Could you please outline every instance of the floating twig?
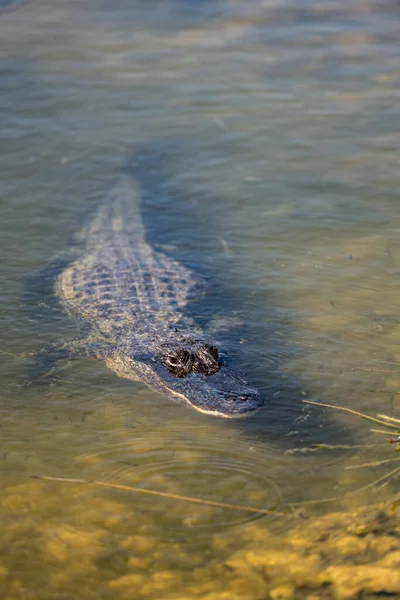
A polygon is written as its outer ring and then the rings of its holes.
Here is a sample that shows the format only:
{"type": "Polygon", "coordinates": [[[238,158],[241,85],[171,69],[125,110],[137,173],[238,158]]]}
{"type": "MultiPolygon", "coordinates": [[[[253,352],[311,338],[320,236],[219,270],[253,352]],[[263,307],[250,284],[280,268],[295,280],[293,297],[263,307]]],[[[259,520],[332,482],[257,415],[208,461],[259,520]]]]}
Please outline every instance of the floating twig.
{"type": "Polygon", "coordinates": [[[352,367],[350,370],[353,372],[358,371],[367,372],[386,373],[400,373],[400,371],[398,370],[380,369],[368,368],[356,367],[352,367]]]}
{"type": "MultiPolygon", "coordinates": [[[[363,444],[353,444],[355,445],[347,444],[339,444],[335,445],[327,444],[319,443],[321,444],[311,444],[311,446],[294,448],[292,449],[285,450],[284,455],[291,455],[301,453],[301,454],[315,452],[319,450],[352,450],[355,448],[363,448],[361,449],[379,447],[382,445],[380,444],[371,444],[367,445],[363,444]]],[[[381,432],[388,434],[387,430],[386,432],[381,432]]]]}
{"type": "Polygon", "coordinates": [[[391,426],[395,427],[399,426],[400,428],[400,419],[392,417],[382,414],[377,414],[377,417],[384,420],[385,422],[389,422],[387,424],[387,426],[391,426]]]}
{"type": "Polygon", "coordinates": [[[397,426],[391,423],[392,419],[395,422],[399,420],[383,415],[377,415],[381,418],[375,418],[355,410],[345,407],[339,406],[308,400],[303,400],[304,403],[330,408],[347,412],[371,421],[384,425],[388,427],[396,428],[397,426]]]}
{"type": "Polygon", "coordinates": [[[345,470],[352,470],[360,468],[373,467],[393,462],[400,461],[400,457],[395,457],[397,458],[386,459],[378,461],[367,463],[360,464],[356,465],[350,465],[346,467],[345,466],[345,470]]]}
{"type": "Polygon", "coordinates": [[[293,513],[287,513],[275,511],[267,509],[257,508],[243,505],[239,505],[217,501],[202,499],[194,497],[147,489],[119,484],[115,484],[97,480],[90,481],[85,479],[69,478],[39,475],[32,476],[32,478],[41,480],[73,483],[88,484],[115,489],[146,494],[151,495],[195,503],[205,505],[227,508],[260,514],[284,517],[294,517],[293,513]]]}
{"type": "Polygon", "coordinates": [[[316,500],[303,501],[303,502],[290,503],[290,506],[296,507],[300,506],[309,505],[339,501],[343,500],[345,498],[353,497],[360,493],[381,483],[392,476],[400,472],[400,465],[387,474],[360,488],[354,491],[345,493],[340,496],[316,500]]]}

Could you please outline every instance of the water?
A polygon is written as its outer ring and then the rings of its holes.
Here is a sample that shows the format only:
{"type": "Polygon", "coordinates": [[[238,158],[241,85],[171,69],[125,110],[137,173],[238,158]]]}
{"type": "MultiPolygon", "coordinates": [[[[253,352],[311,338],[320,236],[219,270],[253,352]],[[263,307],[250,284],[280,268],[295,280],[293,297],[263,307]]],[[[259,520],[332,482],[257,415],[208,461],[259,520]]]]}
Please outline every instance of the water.
{"type": "Polygon", "coordinates": [[[0,232],[1,348],[0,445],[2,542],[0,548],[0,586],[3,598],[257,598],[267,596],[278,575],[260,581],[246,566],[277,539],[284,548],[296,520],[93,486],[31,479],[36,475],[94,480],[290,513],[298,503],[335,496],[342,498],[333,504],[306,505],[310,522],[333,510],[354,510],[399,493],[395,476],[382,488],[353,492],[392,471],[399,461],[350,471],[345,467],[397,458],[385,435],[372,433],[369,424],[354,416],[304,404],[306,398],[400,418],[398,283],[400,259],[398,204],[399,4],[394,1],[214,1],[39,1],[4,3],[0,15],[0,87],[1,209],[0,232]],[[55,256],[65,262],[68,247],[133,151],[145,148],[163,155],[146,180],[153,198],[144,208],[146,223],[155,243],[204,272],[210,285],[199,318],[216,332],[266,397],[265,408],[247,421],[233,423],[205,417],[153,393],[144,386],[116,378],[102,363],[84,359],[59,366],[50,377],[35,381],[31,352],[48,342],[75,338],[80,328],[59,310],[40,276],[55,256]],[[305,450],[314,444],[340,445],[344,448],[305,450]]]}

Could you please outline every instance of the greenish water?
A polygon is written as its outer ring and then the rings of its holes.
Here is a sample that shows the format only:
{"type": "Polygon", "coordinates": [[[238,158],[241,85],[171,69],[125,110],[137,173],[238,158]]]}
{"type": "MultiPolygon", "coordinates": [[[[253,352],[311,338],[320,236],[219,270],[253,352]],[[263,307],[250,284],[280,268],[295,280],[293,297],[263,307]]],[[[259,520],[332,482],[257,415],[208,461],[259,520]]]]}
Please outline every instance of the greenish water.
{"type": "MultiPolygon", "coordinates": [[[[0,445],[1,498],[0,593],[4,599],[205,598],[209,600],[308,597],[313,583],[286,579],[269,565],[263,577],[255,557],[272,556],[272,547],[290,548],[296,563],[298,517],[277,517],[90,485],[36,480],[31,475],[79,478],[291,513],[302,502],[338,496],[337,502],[306,505],[308,537],[333,510],[348,511],[396,496],[399,490],[397,474],[356,494],[351,493],[400,467],[400,461],[386,435],[370,432],[371,424],[349,414],[303,404],[307,398],[375,415],[380,412],[400,419],[400,320],[398,314],[400,251],[398,130],[399,126],[399,4],[394,1],[162,1],[39,1],[6,3],[0,13],[0,334],[1,338],[0,445]],[[49,280],[41,276],[51,260],[65,252],[135,147],[163,157],[148,179],[151,201],[143,209],[152,239],[202,271],[210,286],[199,317],[216,328],[225,320],[236,326],[218,334],[265,396],[265,408],[248,420],[234,423],[206,417],[159,396],[144,386],[117,378],[100,362],[82,360],[63,365],[49,378],[37,382],[30,353],[46,343],[74,338],[79,331],[51,298],[49,280]],[[346,448],[303,450],[314,444],[340,445],[346,448]],[[361,464],[392,460],[373,467],[347,469],[361,464]]],[[[333,577],[319,597],[331,597],[339,584],[333,577]]],[[[394,548],[382,545],[379,561],[394,548]]],[[[314,572],[307,561],[301,569],[314,572]]]]}

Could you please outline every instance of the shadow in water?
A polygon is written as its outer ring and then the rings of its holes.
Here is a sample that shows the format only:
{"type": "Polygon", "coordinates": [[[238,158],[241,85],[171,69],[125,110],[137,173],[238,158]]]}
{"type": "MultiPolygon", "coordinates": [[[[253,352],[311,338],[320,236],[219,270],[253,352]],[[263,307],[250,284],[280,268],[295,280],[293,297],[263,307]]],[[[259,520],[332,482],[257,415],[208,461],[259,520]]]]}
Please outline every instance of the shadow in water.
{"type": "MultiPolygon", "coordinates": [[[[227,242],[221,238],[221,214],[238,209],[229,205],[229,200],[213,196],[196,171],[198,161],[208,160],[207,150],[200,150],[190,141],[157,142],[137,146],[122,169],[139,182],[142,196],[141,210],[148,243],[191,269],[204,283],[201,292],[187,308],[187,314],[226,350],[228,354],[261,392],[265,400],[265,407],[252,417],[234,422],[233,426],[250,439],[276,444],[284,448],[303,447],[314,443],[335,444],[350,444],[351,436],[334,417],[301,402],[309,394],[296,376],[283,372],[299,351],[294,341],[295,333],[284,309],[280,308],[278,297],[250,287],[241,276],[240,258],[231,253],[227,242]]],[[[74,257],[74,240],[71,251],[66,251],[41,271],[28,278],[26,289],[20,307],[28,333],[39,331],[44,343],[37,339],[37,348],[52,342],[62,343],[88,334],[86,323],[77,324],[65,314],[54,295],[54,284],[58,275],[74,257]]],[[[29,382],[41,381],[42,370],[33,358],[28,366],[29,382]]],[[[94,209],[93,205],[86,219],[91,220],[94,209]]]]}
{"type": "MultiPolygon", "coordinates": [[[[265,407],[254,416],[235,423],[244,435],[253,439],[275,441],[281,446],[290,448],[318,443],[331,444],[351,444],[351,433],[320,409],[307,406],[301,401],[309,396],[297,377],[282,373],[286,363],[294,358],[300,350],[294,343],[295,334],[284,310],[279,307],[279,298],[259,293],[240,281],[240,273],[225,241],[221,239],[220,224],[214,208],[227,200],[211,196],[207,186],[198,183],[188,187],[188,180],[196,179],[193,170],[199,155],[193,143],[187,141],[151,143],[138,147],[130,157],[124,169],[139,182],[142,196],[141,210],[148,243],[191,269],[205,282],[204,292],[187,307],[187,314],[221,344],[244,372],[249,380],[256,384],[265,398],[265,407]]],[[[226,210],[232,210],[228,204],[226,210]]]]}
{"type": "MultiPolygon", "coordinates": [[[[144,410],[134,414],[131,403],[132,381],[115,378],[115,387],[110,386],[108,393],[117,400],[115,421],[99,420],[93,405],[89,405],[96,385],[104,389],[96,366],[92,378],[88,368],[78,383],[72,376],[70,388],[62,387],[61,413],[65,402],[80,430],[72,430],[71,445],[80,476],[132,484],[158,489],[162,477],[161,489],[186,496],[233,499],[235,503],[275,509],[285,497],[300,502],[308,494],[307,482],[314,482],[312,453],[293,457],[284,455],[284,451],[317,443],[350,444],[351,434],[331,415],[305,405],[302,385],[295,376],[283,374],[284,365],[299,351],[293,342],[294,332],[285,312],[280,308],[278,296],[259,294],[246,281],[240,256],[229,255],[221,241],[222,226],[217,216],[233,209],[227,198],[213,196],[195,168],[199,161],[208,160],[207,151],[191,142],[156,142],[137,148],[123,169],[138,180],[142,194],[141,211],[148,243],[189,267],[205,281],[204,291],[188,308],[188,314],[222,344],[251,382],[255,383],[265,397],[265,407],[249,419],[231,421],[214,419],[193,412],[182,406],[170,423],[165,419],[171,401],[156,398],[148,413],[144,410]],[[98,458],[96,474],[82,462],[88,453],[98,458]],[[80,421],[82,406],[94,415],[80,421]],[[82,385],[87,385],[88,395],[82,403],[82,385]],[[220,328],[229,322],[230,328],[220,328]],[[306,476],[305,490],[301,489],[306,476]]],[[[188,515],[191,530],[206,534],[260,517],[246,512],[232,513],[222,509],[194,513],[192,507],[177,510],[176,500],[170,499],[168,505],[139,499],[160,530],[170,537],[182,535],[182,514],[188,515]]],[[[50,338],[60,344],[65,336],[76,337],[77,325],[62,312],[49,311],[55,278],[68,260],[67,255],[52,263],[29,283],[27,308],[36,306],[36,318],[43,301],[43,318],[61,333],[50,338]]],[[[324,455],[321,451],[318,455],[322,462],[343,460],[340,453],[324,455]]],[[[26,401],[32,402],[31,388],[27,388],[26,401]]],[[[33,330],[41,331],[35,322],[33,330]]]]}

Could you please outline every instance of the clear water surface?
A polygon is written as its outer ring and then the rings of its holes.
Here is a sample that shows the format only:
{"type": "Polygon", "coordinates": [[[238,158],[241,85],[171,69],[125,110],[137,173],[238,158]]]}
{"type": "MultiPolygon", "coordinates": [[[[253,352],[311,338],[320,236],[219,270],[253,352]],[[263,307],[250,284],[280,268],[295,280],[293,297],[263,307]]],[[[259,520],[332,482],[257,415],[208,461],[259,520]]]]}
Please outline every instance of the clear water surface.
{"type": "Polygon", "coordinates": [[[32,475],[79,478],[291,513],[299,503],[338,496],[337,502],[306,505],[311,520],[334,509],[350,510],[399,493],[396,476],[352,494],[400,466],[385,434],[372,433],[370,424],[355,416],[302,403],[307,399],[400,418],[399,222],[399,3],[374,0],[198,0],[40,0],[0,3],[0,315],[1,333],[0,450],[1,498],[0,586],[3,599],[106,598],[261,598],[268,594],[232,557],[240,550],[260,552],[271,535],[287,536],[297,519],[259,514],[93,485],[32,479],[32,475]],[[55,257],[65,261],[71,242],[112,184],[129,154],[143,148],[154,158],[144,219],[154,240],[205,274],[210,288],[198,318],[213,327],[266,398],[265,408],[246,421],[233,422],[206,417],[157,395],[145,386],[117,378],[103,363],[87,359],[61,365],[48,377],[37,379],[31,354],[46,343],[72,339],[80,332],[52,298],[48,266],[55,257]],[[345,468],[388,459],[377,467],[345,468]]]}

